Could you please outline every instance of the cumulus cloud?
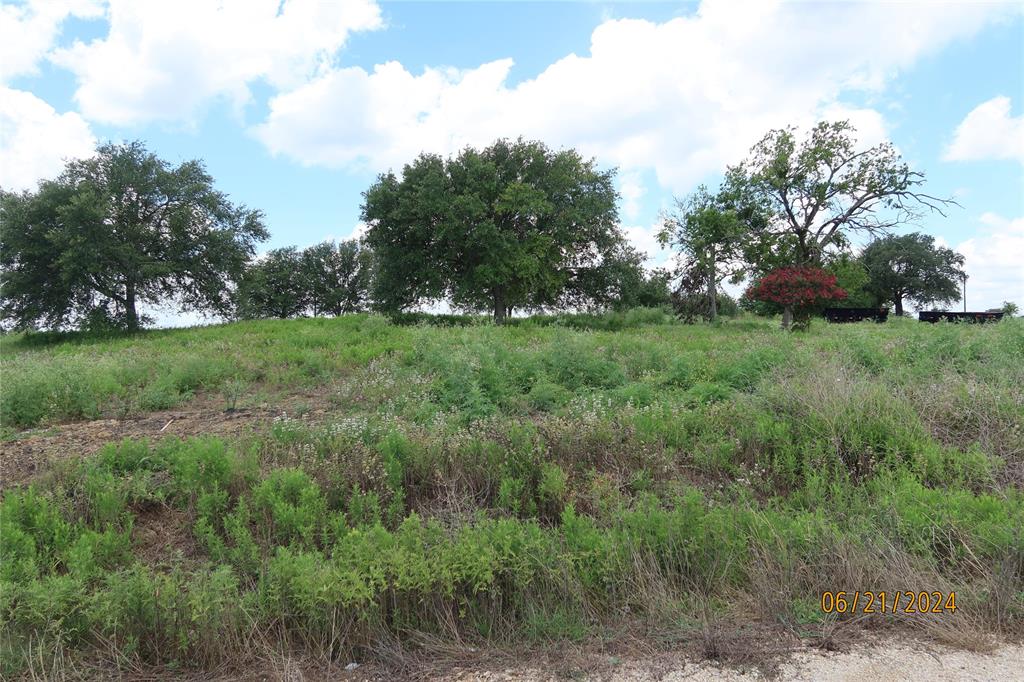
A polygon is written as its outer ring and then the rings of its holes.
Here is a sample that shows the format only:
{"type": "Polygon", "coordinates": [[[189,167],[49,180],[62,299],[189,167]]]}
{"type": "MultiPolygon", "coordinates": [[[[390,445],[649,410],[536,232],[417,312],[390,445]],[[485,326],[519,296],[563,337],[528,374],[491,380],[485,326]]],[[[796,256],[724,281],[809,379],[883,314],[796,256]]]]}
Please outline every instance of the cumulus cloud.
{"type": "Polygon", "coordinates": [[[631,221],[636,220],[640,212],[640,201],[647,192],[640,173],[636,171],[627,171],[618,177],[619,183],[619,190],[622,200],[622,215],[626,220],[631,221]]]}
{"type": "Polygon", "coordinates": [[[66,159],[89,156],[97,143],[87,123],[75,112],[60,114],[44,101],[31,93],[0,86],[0,187],[9,190],[33,189],[40,178],[53,177],[61,171],[66,159]]]}
{"type": "Polygon", "coordinates": [[[657,222],[649,226],[633,225],[623,225],[622,230],[627,240],[636,248],[647,256],[645,265],[649,268],[671,265],[672,253],[669,249],[662,247],[657,238],[661,228],[661,224],[657,222]]]}
{"type": "Polygon", "coordinates": [[[968,274],[967,289],[968,310],[984,310],[1000,306],[1003,301],[1013,301],[1024,306],[1024,269],[1021,265],[1024,260],[1024,217],[1008,218],[992,213],[984,213],[976,220],[978,235],[959,243],[954,249],[965,256],[965,269],[968,274]]]}
{"type": "Polygon", "coordinates": [[[1024,115],[1011,116],[1011,98],[1004,96],[997,96],[979,105],[970,111],[954,132],[954,138],[945,151],[943,159],[953,161],[962,161],[1010,159],[1024,163],[1024,115]]]}
{"type": "Polygon", "coordinates": [[[16,77],[36,74],[40,62],[53,46],[59,35],[62,23],[69,17],[95,18],[103,15],[103,5],[96,0],[32,0],[20,5],[0,4],[0,82],[7,82],[16,77]]]}
{"type": "Polygon", "coordinates": [[[202,0],[181,0],[174,2],[139,2],[135,0],[111,0],[108,12],[110,25],[107,36],[87,43],[79,41],[54,53],[53,60],[74,73],[79,83],[74,97],[83,115],[92,120],[118,125],[131,125],[154,121],[191,122],[212,101],[222,99],[239,108],[251,100],[250,84],[261,79],[277,90],[294,87],[326,69],[352,32],[380,28],[383,24],[379,7],[374,0],[339,0],[328,2],[309,0],[231,0],[215,3],[202,0]]]}
{"type": "Polygon", "coordinates": [[[252,131],[271,151],[306,164],[379,170],[400,165],[422,151],[450,153],[467,144],[481,145],[501,136],[537,137],[558,146],[571,146],[625,169],[654,168],[659,184],[676,191],[688,191],[696,181],[743,157],[753,142],[768,129],[791,123],[805,125],[819,118],[850,118],[860,129],[865,143],[886,138],[885,118],[875,109],[850,105],[842,97],[850,91],[877,93],[900,71],[953,40],[969,36],[1013,8],[988,4],[831,3],[819,4],[764,2],[738,3],[706,0],[694,15],[659,23],[631,19],[607,20],[592,32],[589,55],[567,55],[530,80],[509,84],[512,59],[501,59],[463,70],[429,67],[415,74],[398,62],[383,63],[368,71],[357,67],[331,68],[302,85],[281,92],[269,101],[269,117],[252,131]]]}
{"type": "Polygon", "coordinates": [[[0,4],[0,186],[7,190],[33,189],[40,178],[54,176],[62,170],[64,159],[90,155],[95,145],[95,139],[86,121],[75,112],[60,113],[34,94],[6,85],[14,78],[37,75],[40,64],[53,48],[60,34],[64,21],[70,17],[95,18],[103,15],[103,6],[94,0],[32,0],[20,5],[0,4]]]}

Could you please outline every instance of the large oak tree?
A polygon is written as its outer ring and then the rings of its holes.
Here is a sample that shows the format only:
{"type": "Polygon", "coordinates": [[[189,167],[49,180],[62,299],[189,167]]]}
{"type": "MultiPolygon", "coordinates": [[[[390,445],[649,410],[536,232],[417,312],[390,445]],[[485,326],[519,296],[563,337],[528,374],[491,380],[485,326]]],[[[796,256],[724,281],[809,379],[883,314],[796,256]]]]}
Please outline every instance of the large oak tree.
{"type": "Polygon", "coordinates": [[[935,245],[933,236],[917,233],[912,233],[908,235],[883,237],[869,244],[861,255],[861,260],[868,274],[867,288],[883,302],[892,302],[896,315],[903,315],[903,301],[908,300],[920,306],[953,302],[960,299],[959,283],[963,276],[964,256],[950,249],[935,245]]]}
{"type": "Polygon", "coordinates": [[[256,243],[268,237],[260,212],[232,204],[224,194],[214,189],[213,180],[199,161],[188,161],[175,167],[148,151],[141,142],[119,145],[107,144],[98,148],[95,157],[69,162],[59,178],[41,183],[37,192],[0,193],[0,280],[3,320],[16,328],[81,326],[98,320],[134,331],[144,322],[138,310],[141,304],[175,303],[179,309],[227,314],[230,310],[232,285],[253,253],[256,243]]]}
{"type": "Polygon", "coordinates": [[[617,226],[616,192],[613,185],[614,171],[601,171],[571,150],[553,151],[540,142],[499,140],[482,151],[468,148],[450,160],[426,153],[404,167],[401,177],[388,172],[364,193],[363,218],[369,226],[365,239],[376,255],[375,302],[383,310],[401,310],[425,301],[447,298],[458,308],[492,310],[495,320],[501,322],[515,308],[533,308],[556,305],[586,287],[588,272],[621,249],[623,240],[617,226]]]}

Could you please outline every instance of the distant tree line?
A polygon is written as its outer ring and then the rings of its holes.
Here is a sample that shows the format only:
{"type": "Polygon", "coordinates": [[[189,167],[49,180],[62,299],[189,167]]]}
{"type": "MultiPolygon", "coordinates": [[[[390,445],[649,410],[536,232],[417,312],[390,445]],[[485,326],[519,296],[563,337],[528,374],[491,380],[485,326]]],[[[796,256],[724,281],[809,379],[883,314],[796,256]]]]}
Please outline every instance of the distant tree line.
{"type": "Polygon", "coordinates": [[[233,318],[341,315],[370,310],[398,316],[444,300],[460,311],[489,314],[499,323],[519,311],[610,310],[671,305],[686,322],[734,313],[738,306],[722,290],[722,282],[751,282],[740,304],[750,311],[781,315],[786,328],[805,324],[812,312],[827,304],[861,307],[889,305],[900,315],[905,305],[943,305],[958,299],[964,258],[923,234],[894,235],[891,230],[952,202],[923,193],[924,175],[909,168],[889,143],[859,150],[850,124],[820,122],[802,140],[789,128],[769,132],[740,164],[727,169],[717,192],[702,186],[665,214],[659,240],[679,253],[677,268],[649,270],[645,255],[629,245],[619,226],[614,170],[602,170],[572,150],[552,150],[539,141],[500,140],[481,150],[468,148],[449,158],[424,153],[396,172],[382,174],[363,194],[362,217],[368,226],[363,239],[275,249],[257,256],[256,246],[269,237],[261,212],[230,203],[198,160],[173,166],[137,143],[101,145],[93,158],[68,163],[63,173],[32,192],[0,192],[0,316],[5,329],[113,328],[135,330],[150,322],[139,308],[161,304],[233,318]],[[852,246],[856,236],[872,239],[859,254],[852,246]]]}
{"type": "Polygon", "coordinates": [[[366,311],[370,306],[369,292],[372,275],[372,254],[364,245],[354,239],[336,243],[328,241],[300,250],[294,247],[274,249],[249,264],[240,278],[234,297],[236,316],[243,319],[262,318],[288,318],[302,315],[333,316],[366,311]]]}
{"type": "Polygon", "coordinates": [[[500,140],[482,151],[467,149],[451,160],[424,154],[403,169],[402,175],[384,174],[364,195],[363,213],[370,226],[364,239],[322,243],[305,249],[278,248],[257,256],[256,246],[270,237],[261,212],[230,203],[198,160],[172,166],[138,143],[100,145],[93,158],[70,162],[58,178],[42,182],[36,192],[0,192],[0,315],[4,329],[138,329],[153,321],[142,312],[145,306],[171,306],[181,312],[198,311],[226,318],[250,318],[336,315],[373,310],[395,315],[442,299],[467,312],[488,311],[499,322],[516,310],[575,309],[594,310],[669,305],[669,274],[644,269],[645,255],[630,247],[619,229],[613,171],[601,171],[572,151],[553,151],[538,142],[500,140]]]}

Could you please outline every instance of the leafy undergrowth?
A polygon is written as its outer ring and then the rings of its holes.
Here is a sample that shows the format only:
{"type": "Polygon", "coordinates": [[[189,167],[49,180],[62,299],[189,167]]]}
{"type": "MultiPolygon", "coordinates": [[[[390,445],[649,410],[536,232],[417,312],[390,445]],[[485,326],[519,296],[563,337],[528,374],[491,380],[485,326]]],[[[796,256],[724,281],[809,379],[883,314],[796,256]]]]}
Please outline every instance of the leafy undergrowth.
{"type": "MultiPolygon", "coordinates": [[[[364,316],[350,320],[258,323],[20,351],[5,359],[4,410],[26,410],[23,373],[39,372],[42,394],[56,375],[74,384],[91,358],[115,385],[117,362],[145,364],[140,391],[180,374],[174,358],[230,365],[291,381],[293,352],[334,372],[336,416],[319,425],[286,416],[261,435],[230,443],[216,438],[112,443],[94,457],[67,464],[30,488],[6,490],[0,508],[0,649],[4,674],[57,674],[83,656],[124,671],[206,669],[276,651],[327,661],[386,659],[402,651],[602,638],[629,621],[654,642],[700,636],[717,620],[757,621],[799,636],[826,640],[841,628],[902,625],[949,642],[981,647],[988,635],[1024,635],[1024,330],[1016,320],[980,328],[906,323],[815,328],[809,335],[785,335],[759,322],[743,321],[718,327],[638,324],[616,331],[587,331],[549,322],[508,327],[396,327],[364,316]],[[826,616],[819,607],[822,591],[956,591],[956,613],[826,616]],[[156,518],[176,519],[183,537],[154,546],[139,531],[156,518]]],[[[65,415],[48,402],[40,420],[65,415]]],[[[105,401],[100,380],[84,392],[105,401]]]]}

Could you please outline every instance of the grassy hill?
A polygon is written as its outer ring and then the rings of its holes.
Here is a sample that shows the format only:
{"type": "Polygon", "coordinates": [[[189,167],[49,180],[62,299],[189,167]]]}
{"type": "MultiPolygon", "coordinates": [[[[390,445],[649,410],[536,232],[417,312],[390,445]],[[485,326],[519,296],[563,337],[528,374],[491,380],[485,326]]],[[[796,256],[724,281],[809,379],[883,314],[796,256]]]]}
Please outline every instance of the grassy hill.
{"type": "Polygon", "coordinates": [[[989,635],[1024,635],[1024,326],[1019,319],[986,326],[925,325],[910,321],[815,327],[807,334],[785,334],[766,321],[744,319],[713,326],[681,326],[650,310],[625,315],[524,319],[507,326],[396,326],[379,317],[254,322],[108,338],[36,336],[3,338],[0,410],[5,446],[24,445],[75,420],[137,420],[152,412],[200,404],[208,412],[263,410],[243,434],[182,439],[166,432],[109,443],[85,458],[72,451],[20,481],[5,481],[0,513],[0,659],[5,674],[212,669],[288,654],[316,661],[378,660],[389,664],[477,648],[537,648],[560,642],[608,642],[635,636],[658,647],[692,643],[706,655],[726,656],[740,636],[816,638],[826,644],[850,630],[899,627],[962,644],[981,646],[989,635]],[[955,613],[823,614],[822,591],[955,592],[955,613]]]}

